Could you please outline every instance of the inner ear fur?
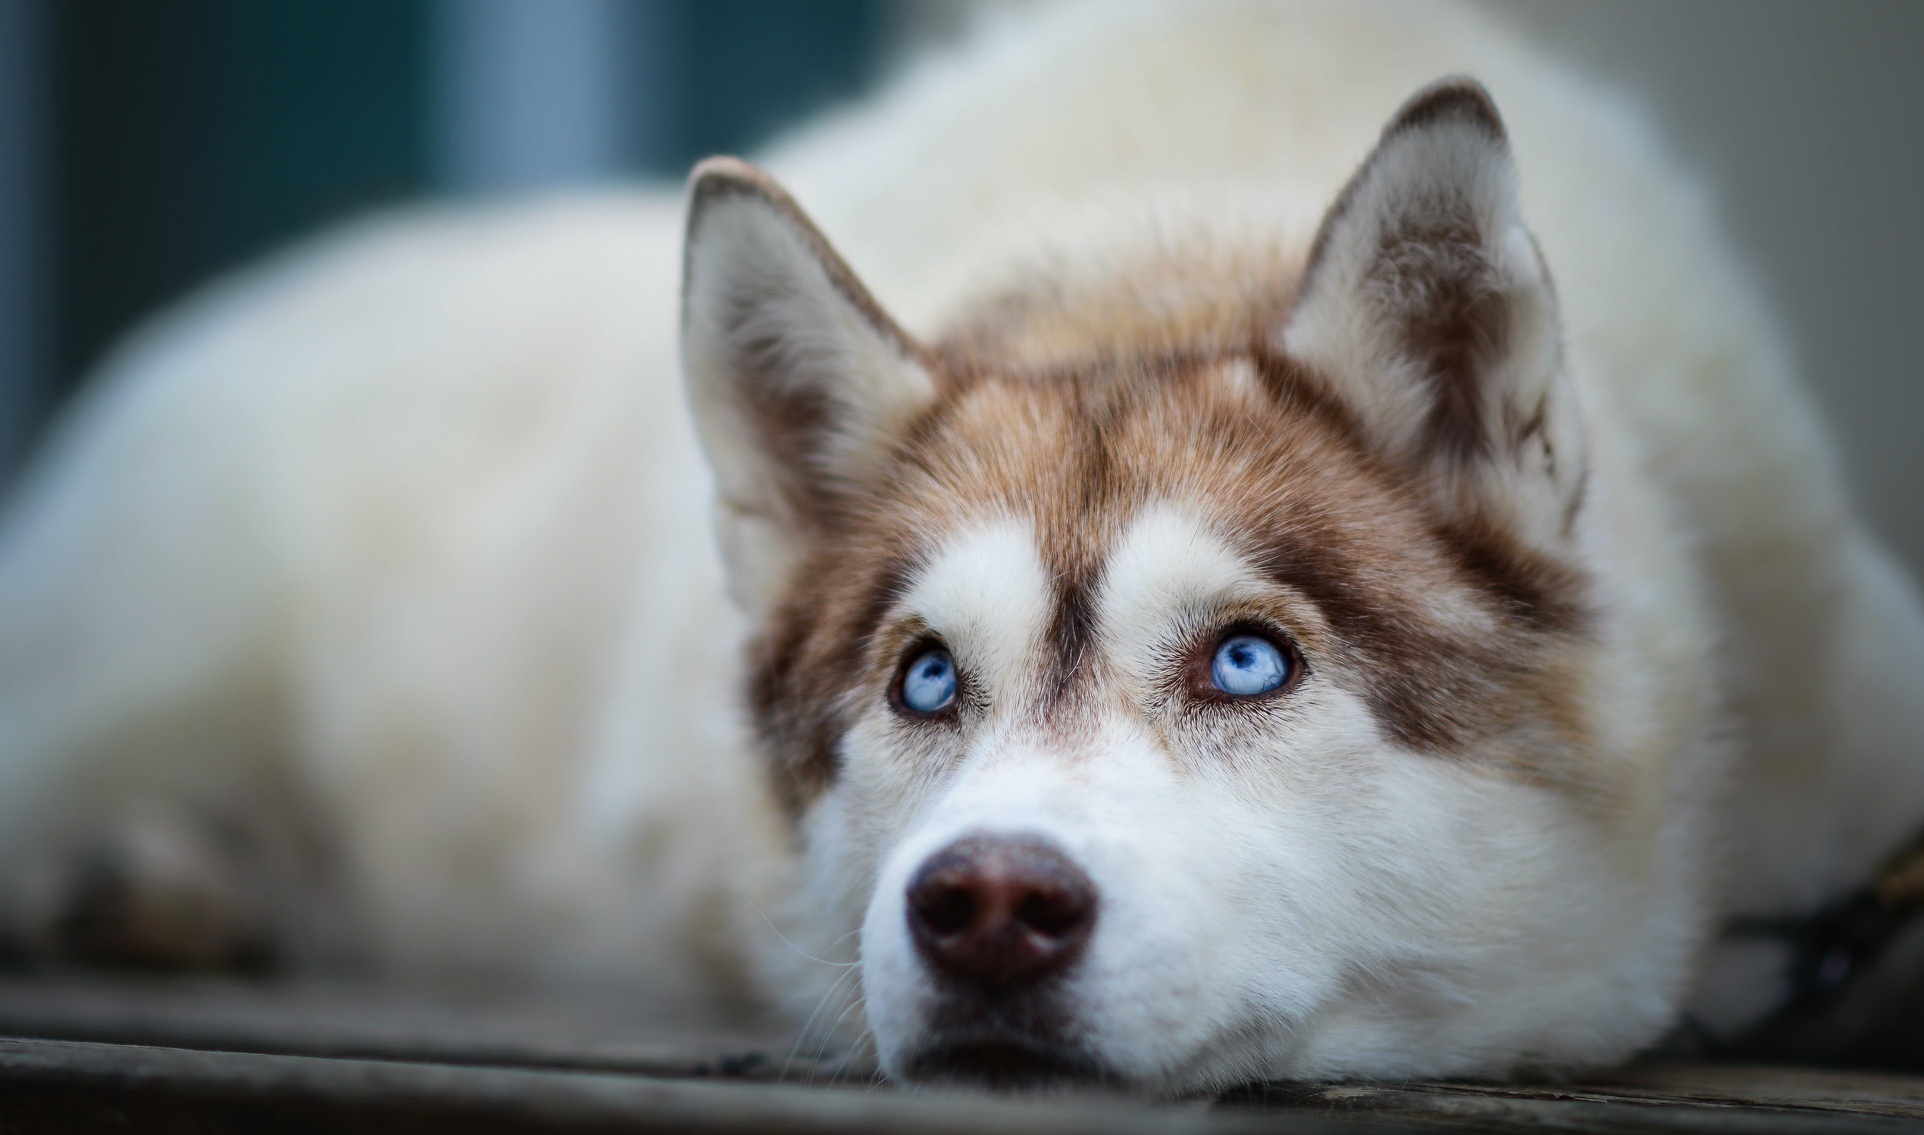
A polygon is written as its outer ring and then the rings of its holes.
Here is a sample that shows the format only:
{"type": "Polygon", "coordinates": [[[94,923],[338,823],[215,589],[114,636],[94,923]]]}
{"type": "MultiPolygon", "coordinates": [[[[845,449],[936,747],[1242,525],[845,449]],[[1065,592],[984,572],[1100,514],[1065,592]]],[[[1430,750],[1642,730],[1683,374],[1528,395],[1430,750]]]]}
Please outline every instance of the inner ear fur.
{"type": "Polygon", "coordinates": [[[719,157],[699,164],[691,175],[683,269],[682,358],[688,396],[702,444],[716,478],[717,530],[735,599],[753,611],[770,602],[798,553],[867,482],[893,444],[934,398],[934,384],[925,351],[886,314],[789,195],[769,175],[742,161],[719,157]]]}
{"type": "Polygon", "coordinates": [[[1520,216],[1517,176],[1502,121],[1487,91],[1472,79],[1450,77],[1421,90],[1403,105],[1324,218],[1311,250],[1296,304],[1282,332],[1282,347],[1337,387],[1382,455],[1420,478],[1442,509],[1456,519],[1498,522],[1543,547],[1564,536],[1580,501],[1583,478],[1582,430],[1565,368],[1555,293],[1545,265],[1520,216]]]}

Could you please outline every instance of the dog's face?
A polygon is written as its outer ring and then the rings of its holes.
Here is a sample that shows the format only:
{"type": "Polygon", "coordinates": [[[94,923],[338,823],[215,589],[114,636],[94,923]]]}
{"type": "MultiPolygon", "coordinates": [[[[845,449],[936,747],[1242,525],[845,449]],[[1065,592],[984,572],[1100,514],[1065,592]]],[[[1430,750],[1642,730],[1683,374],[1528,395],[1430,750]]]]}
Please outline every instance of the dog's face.
{"type": "Polygon", "coordinates": [[[818,950],[858,939],[859,994],[884,1070],[905,1081],[1108,1082],[1166,1094],[1273,1076],[1443,1073],[1608,1058],[1647,1038],[1671,1010],[1686,933],[1656,927],[1634,774],[1599,742],[1596,695],[1606,630],[1580,550],[1587,508],[1583,427],[1564,377],[1551,286],[1519,220],[1503,132],[1481,88],[1457,82],[1411,100],[1330,214],[1304,264],[1273,264],[1274,287],[1229,286],[1183,316],[1091,320],[1053,288],[925,348],[896,328],[773,183],[737,162],[704,166],[692,190],[684,338],[692,401],[716,471],[732,587],[762,628],[750,656],[749,705],[804,856],[798,932],[818,950]]]}

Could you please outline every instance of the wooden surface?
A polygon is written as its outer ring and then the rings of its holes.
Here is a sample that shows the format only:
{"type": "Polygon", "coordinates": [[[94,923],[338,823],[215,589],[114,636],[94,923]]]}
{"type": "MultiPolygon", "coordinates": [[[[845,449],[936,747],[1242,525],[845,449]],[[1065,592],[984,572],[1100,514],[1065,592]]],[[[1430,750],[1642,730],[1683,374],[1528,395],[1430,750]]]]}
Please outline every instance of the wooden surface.
{"type": "Polygon", "coordinates": [[[1676,1063],[1641,1065],[1579,1084],[1489,1085],[1454,1083],[1262,1085],[1210,1102],[1149,1106],[1109,1096],[1022,1098],[895,1090],[848,1074],[831,1053],[804,1050],[789,1039],[684,1029],[621,1003],[431,995],[368,985],[256,985],[227,981],[141,981],[43,977],[0,980],[0,1131],[689,1131],[1020,1132],[1279,1131],[1924,1132],[1924,1079],[1871,1073],[1676,1063]]]}

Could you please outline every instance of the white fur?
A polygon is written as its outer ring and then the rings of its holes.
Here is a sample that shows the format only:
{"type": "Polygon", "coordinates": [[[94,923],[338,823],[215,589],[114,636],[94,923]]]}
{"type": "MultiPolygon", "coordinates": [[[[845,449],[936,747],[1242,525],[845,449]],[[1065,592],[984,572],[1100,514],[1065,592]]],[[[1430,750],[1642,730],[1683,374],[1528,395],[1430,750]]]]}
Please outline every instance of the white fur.
{"type": "MultiPolygon", "coordinates": [[[[676,392],[677,201],[652,193],[424,213],[356,228],[241,277],[163,317],[118,354],[13,505],[0,545],[0,921],[30,933],[57,897],[62,862],[138,800],[239,814],[331,882],[290,874],[281,903],[318,954],[329,941],[399,974],[481,973],[632,986],[703,1010],[775,1005],[831,1031],[867,1017],[886,1067],[917,1041],[922,987],[901,936],[901,884],[923,854],[965,830],[1043,831],[1071,851],[1104,891],[1103,930],[1079,976],[1090,1044],[1146,1090],[1189,1091],[1248,1075],[1425,1075],[1614,1061],[1660,1032],[1692,985],[1694,948],[1715,912],[1788,913],[1854,884],[1924,819],[1924,626],[1913,589],[1853,517],[1771,321],[1701,201],[1637,115],[1461,8],[1380,3],[1074,4],[1010,22],[765,155],[878,296],[914,331],[930,332],[1010,263],[1044,258],[1090,273],[1191,217],[1300,247],[1400,99],[1442,73],[1476,74],[1506,114],[1526,219],[1554,276],[1591,476],[1585,523],[1567,536],[1604,582],[1604,652],[1585,709],[1640,827],[1498,775],[1393,751],[1338,682],[1267,736],[1262,771],[1171,760],[1140,720],[1111,706],[1059,737],[1009,717],[923,768],[907,768],[879,705],[847,741],[848,777],[801,820],[799,858],[730,705],[744,619],[728,606],[707,527],[712,484],[676,392]]],[[[1255,583],[1173,500],[1133,518],[1101,592],[1119,682],[1142,669],[1187,606],[1255,583]]],[[[1034,679],[1033,557],[1018,516],[956,539],[905,600],[953,627],[1005,689],[1034,679]]],[[[716,265],[759,264],[799,283],[787,338],[838,326],[809,372],[856,384],[886,430],[916,375],[868,346],[809,264],[753,211],[735,215],[716,265]]],[[[725,510],[788,524],[753,453],[704,416],[725,510]]],[[[1755,1015],[1771,994],[1765,979],[1724,983],[1720,1021],[1755,1015]]],[[[1536,258],[1503,228],[1499,260],[1527,284],[1536,258]]],[[[780,532],[730,549],[736,568],[780,554],[780,532]]],[[[1356,356],[1355,327],[1293,346],[1356,356]]],[[[738,584],[751,615],[765,602],[774,572],[738,584]]]]}
{"type": "Polygon", "coordinates": [[[1029,677],[1051,614],[1051,595],[1047,571],[1036,554],[1032,524],[1015,518],[1002,518],[959,532],[919,575],[904,598],[903,606],[950,645],[959,664],[999,696],[1018,691],[1029,677]]]}

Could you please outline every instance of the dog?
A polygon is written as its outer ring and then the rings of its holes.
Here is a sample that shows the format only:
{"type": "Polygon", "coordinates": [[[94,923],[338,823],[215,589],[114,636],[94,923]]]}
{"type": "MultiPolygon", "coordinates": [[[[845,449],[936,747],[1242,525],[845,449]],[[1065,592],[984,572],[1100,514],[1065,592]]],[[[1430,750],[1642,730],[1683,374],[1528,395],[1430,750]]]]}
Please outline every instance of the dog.
{"type": "Polygon", "coordinates": [[[704,161],[682,195],[644,190],[418,211],[333,235],[211,289],[132,337],[14,500],[0,556],[0,921],[20,954],[189,966],[366,966],[398,978],[462,976],[619,989],[711,1017],[775,1014],[909,1084],[1100,1085],[1166,1098],[1262,1079],[1517,1075],[1605,1067],[1646,1049],[1682,1021],[1731,1037],[1780,1010],[1797,978],[1793,943],[1719,934],[1726,919],[1799,919],[1854,893],[1924,824],[1924,624],[1913,588],[1851,510],[1775,323],[1696,190],[1637,113],[1463,7],[1231,3],[1067,6],[1014,16],[749,163],[704,161]]]}

